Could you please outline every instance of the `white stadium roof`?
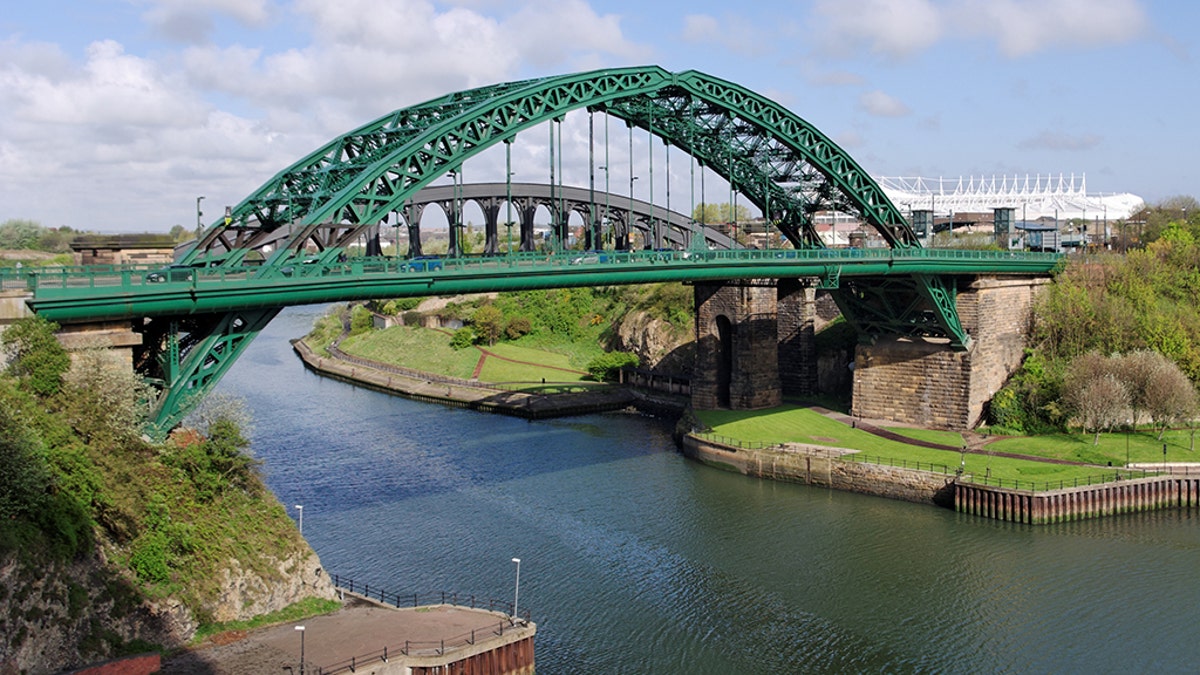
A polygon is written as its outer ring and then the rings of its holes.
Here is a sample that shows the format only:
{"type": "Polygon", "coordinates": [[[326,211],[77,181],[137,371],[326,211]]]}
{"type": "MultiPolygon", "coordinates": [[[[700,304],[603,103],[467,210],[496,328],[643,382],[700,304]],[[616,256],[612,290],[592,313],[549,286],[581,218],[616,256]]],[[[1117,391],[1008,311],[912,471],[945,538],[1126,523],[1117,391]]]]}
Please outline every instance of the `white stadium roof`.
{"type": "Polygon", "coordinates": [[[969,212],[990,212],[993,208],[1011,207],[1016,209],[1015,218],[1032,221],[1044,217],[1060,219],[1117,220],[1128,218],[1145,204],[1142,198],[1129,193],[1110,194],[1088,193],[1086,187],[1086,175],[1060,175],[1049,174],[979,177],[940,178],[875,177],[889,199],[907,215],[911,210],[932,209],[936,215],[969,212]]]}

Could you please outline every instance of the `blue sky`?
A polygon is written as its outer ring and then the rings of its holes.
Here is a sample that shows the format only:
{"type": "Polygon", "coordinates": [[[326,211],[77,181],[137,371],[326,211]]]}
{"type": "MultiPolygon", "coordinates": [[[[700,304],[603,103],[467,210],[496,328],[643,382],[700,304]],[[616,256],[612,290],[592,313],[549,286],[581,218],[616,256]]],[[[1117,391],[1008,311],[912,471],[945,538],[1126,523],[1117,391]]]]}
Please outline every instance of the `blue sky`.
{"type": "MultiPolygon", "coordinates": [[[[235,204],[280,170],[337,135],[397,108],[471,86],[603,67],[654,63],[673,70],[696,69],[737,82],[777,100],[831,136],[873,175],[926,177],[1007,174],[1086,173],[1089,191],[1135,193],[1152,202],[1176,194],[1200,195],[1194,155],[1200,147],[1196,53],[1190,37],[1200,23],[1200,3],[1166,0],[825,0],[734,3],[606,0],[53,0],[8,4],[0,18],[0,221],[16,218],[102,231],[164,231],[174,224],[195,225],[195,197],[204,194],[207,224],[224,204],[235,204]]],[[[535,133],[513,157],[519,176],[542,175],[545,135],[535,133]]],[[[586,150],[575,149],[566,161],[568,180],[586,175],[586,150]]],[[[495,156],[469,168],[468,180],[495,179],[495,156]]],[[[568,122],[564,143],[587,133],[578,118],[568,122]]]]}

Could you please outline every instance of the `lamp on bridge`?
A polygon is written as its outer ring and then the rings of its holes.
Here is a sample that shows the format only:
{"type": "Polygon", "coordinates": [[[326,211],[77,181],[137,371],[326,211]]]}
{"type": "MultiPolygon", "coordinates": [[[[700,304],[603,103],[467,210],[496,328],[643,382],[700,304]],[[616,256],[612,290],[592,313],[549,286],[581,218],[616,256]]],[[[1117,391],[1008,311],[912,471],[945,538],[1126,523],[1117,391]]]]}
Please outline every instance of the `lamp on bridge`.
{"type": "Polygon", "coordinates": [[[202,219],[201,202],[206,198],[203,196],[198,196],[196,199],[196,237],[198,241],[202,232],[202,219]]]}

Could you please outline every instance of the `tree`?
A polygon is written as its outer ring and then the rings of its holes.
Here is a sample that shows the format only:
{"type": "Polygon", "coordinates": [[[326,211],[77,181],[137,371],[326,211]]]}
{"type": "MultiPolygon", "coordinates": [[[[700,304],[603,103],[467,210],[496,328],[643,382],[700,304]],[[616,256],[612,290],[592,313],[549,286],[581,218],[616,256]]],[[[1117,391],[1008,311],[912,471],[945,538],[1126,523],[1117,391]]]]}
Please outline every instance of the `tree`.
{"type": "Polygon", "coordinates": [[[635,354],[624,352],[609,352],[595,358],[587,365],[587,369],[595,381],[613,381],[617,379],[620,370],[624,367],[638,367],[640,358],[635,354]]]}
{"type": "Polygon", "coordinates": [[[58,325],[36,315],[19,319],[0,335],[0,345],[7,355],[10,373],[21,380],[23,385],[38,396],[48,397],[58,392],[62,384],[62,377],[70,365],[70,358],[55,336],[58,325]]]}
{"type": "Polygon", "coordinates": [[[1154,371],[1147,385],[1146,405],[1155,423],[1160,427],[1159,441],[1169,426],[1193,418],[1197,407],[1197,397],[1195,387],[1177,365],[1164,359],[1164,363],[1154,371]]]}
{"type": "Polygon", "coordinates": [[[731,223],[735,220],[731,215],[735,215],[738,222],[749,220],[749,211],[747,207],[739,204],[734,210],[729,203],[712,204],[700,203],[693,209],[692,218],[698,222],[709,224],[731,223]]]}
{"type": "Polygon", "coordinates": [[[500,337],[504,328],[504,315],[495,305],[486,304],[476,310],[472,316],[472,324],[478,337],[489,345],[493,345],[500,337]]]}
{"type": "Polygon", "coordinates": [[[1090,431],[1095,434],[1094,444],[1098,444],[1101,431],[1111,428],[1123,421],[1130,412],[1130,396],[1128,388],[1119,378],[1115,362],[1093,351],[1076,359],[1072,364],[1071,370],[1063,385],[1063,401],[1085,432],[1090,431]]]}
{"type": "Polygon", "coordinates": [[[149,414],[149,404],[152,399],[150,386],[112,352],[102,347],[93,347],[78,353],[76,362],[65,375],[62,394],[64,413],[77,432],[90,442],[105,441],[121,442],[139,436],[143,425],[149,414]]]}
{"type": "Polygon", "coordinates": [[[6,249],[29,250],[36,249],[44,228],[34,221],[13,219],[0,224],[0,249],[6,249]]]}

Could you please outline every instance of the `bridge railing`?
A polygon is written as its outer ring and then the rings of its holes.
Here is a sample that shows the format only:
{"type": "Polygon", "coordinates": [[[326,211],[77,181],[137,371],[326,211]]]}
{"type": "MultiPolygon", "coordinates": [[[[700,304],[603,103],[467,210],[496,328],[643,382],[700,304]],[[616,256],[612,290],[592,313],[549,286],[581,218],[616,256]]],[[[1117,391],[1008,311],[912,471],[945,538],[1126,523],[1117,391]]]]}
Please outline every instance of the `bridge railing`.
{"type": "Polygon", "coordinates": [[[1050,265],[1062,259],[1059,254],[1034,252],[951,249],[830,248],[808,249],[779,249],[685,250],[662,249],[627,251],[570,251],[554,253],[522,252],[495,256],[423,257],[412,259],[381,257],[364,257],[325,263],[311,259],[267,267],[257,264],[226,267],[199,267],[147,265],[61,266],[0,269],[0,288],[9,289],[120,287],[124,290],[142,287],[158,287],[162,284],[196,284],[243,282],[255,279],[306,278],[373,275],[437,274],[517,268],[550,267],[598,267],[627,264],[693,264],[705,262],[737,262],[760,263],[782,262],[927,261],[1029,262],[1050,265]]]}

